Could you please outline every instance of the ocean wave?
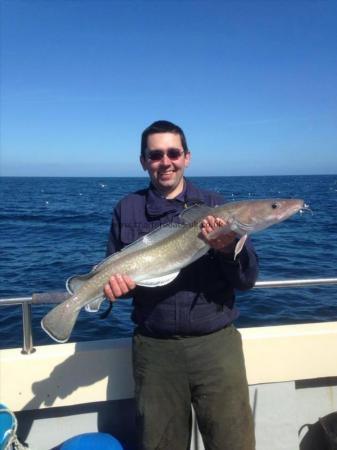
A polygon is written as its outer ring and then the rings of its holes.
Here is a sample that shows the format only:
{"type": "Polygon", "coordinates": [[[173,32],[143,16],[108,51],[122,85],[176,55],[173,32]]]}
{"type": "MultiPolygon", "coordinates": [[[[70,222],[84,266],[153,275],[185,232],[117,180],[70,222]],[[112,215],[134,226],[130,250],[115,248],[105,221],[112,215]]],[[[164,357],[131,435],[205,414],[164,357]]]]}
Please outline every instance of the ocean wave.
{"type": "Polygon", "coordinates": [[[26,222],[39,223],[65,223],[63,224],[72,223],[85,223],[95,221],[106,221],[110,215],[106,213],[94,212],[81,213],[75,212],[65,212],[61,214],[58,212],[45,212],[41,213],[34,214],[30,213],[0,213],[0,219],[3,225],[5,221],[9,222],[13,222],[13,221],[17,223],[21,222],[28,223],[26,222]]]}

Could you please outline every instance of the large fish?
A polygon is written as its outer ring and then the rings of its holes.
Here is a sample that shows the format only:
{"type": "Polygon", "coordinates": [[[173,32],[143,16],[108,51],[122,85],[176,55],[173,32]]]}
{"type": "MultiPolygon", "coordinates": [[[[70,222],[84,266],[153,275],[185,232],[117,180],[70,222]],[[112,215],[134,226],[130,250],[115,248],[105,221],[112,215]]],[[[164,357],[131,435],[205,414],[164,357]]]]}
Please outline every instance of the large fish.
{"type": "Polygon", "coordinates": [[[299,211],[308,208],[301,199],[270,199],[264,200],[233,202],[212,208],[205,206],[193,206],[183,211],[180,217],[182,224],[168,224],[153,231],[122,250],[105,259],[92,270],[89,274],[70,278],[67,283],[67,289],[73,295],[61,304],[55,307],[43,318],[41,325],[45,332],[53,339],[58,342],[66,342],[69,338],[81,308],[90,305],[97,310],[104,297],[103,288],[113,274],[119,273],[128,275],[138,285],[152,287],[166,285],[176,278],[180,270],[198,259],[206,253],[210,247],[201,236],[201,224],[204,218],[209,215],[223,219],[227,225],[218,228],[208,236],[213,238],[221,234],[234,231],[240,239],[236,245],[234,259],[240,253],[248,235],[282,221],[299,211]]]}

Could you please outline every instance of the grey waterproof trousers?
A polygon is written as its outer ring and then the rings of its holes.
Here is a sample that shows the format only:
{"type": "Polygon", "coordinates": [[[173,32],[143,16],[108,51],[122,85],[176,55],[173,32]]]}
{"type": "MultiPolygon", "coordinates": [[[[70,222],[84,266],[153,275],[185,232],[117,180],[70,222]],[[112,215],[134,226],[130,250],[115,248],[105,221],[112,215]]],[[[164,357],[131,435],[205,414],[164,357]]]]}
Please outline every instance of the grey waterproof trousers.
{"type": "Polygon", "coordinates": [[[137,422],[139,445],[139,450],[188,450],[190,445],[191,425],[191,403],[193,405],[206,450],[255,450],[255,442],[252,415],[249,403],[248,389],[242,349],[241,334],[231,325],[219,331],[205,336],[161,339],[135,334],[133,340],[133,361],[137,408],[137,422]]]}

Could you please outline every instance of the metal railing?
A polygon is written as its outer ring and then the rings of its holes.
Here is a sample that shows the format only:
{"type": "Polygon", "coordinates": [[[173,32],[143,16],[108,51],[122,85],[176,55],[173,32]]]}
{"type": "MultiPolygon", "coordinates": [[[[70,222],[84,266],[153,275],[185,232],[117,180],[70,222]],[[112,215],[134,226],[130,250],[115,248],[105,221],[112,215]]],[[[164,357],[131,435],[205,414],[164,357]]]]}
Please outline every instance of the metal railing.
{"type": "MultiPolygon", "coordinates": [[[[35,294],[29,297],[24,297],[4,298],[0,299],[0,307],[5,306],[22,305],[23,344],[22,353],[25,354],[29,354],[34,352],[32,332],[32,304],[53,304],[62,302],[70,296],[67,292],[47,292],[35,294]]],[[[301,279],[279,280],[257,281],[253,289],[286,288],[333,285],[337,285],[337,277],[333,277],[331,278],[317,278],[301,279]]]]}

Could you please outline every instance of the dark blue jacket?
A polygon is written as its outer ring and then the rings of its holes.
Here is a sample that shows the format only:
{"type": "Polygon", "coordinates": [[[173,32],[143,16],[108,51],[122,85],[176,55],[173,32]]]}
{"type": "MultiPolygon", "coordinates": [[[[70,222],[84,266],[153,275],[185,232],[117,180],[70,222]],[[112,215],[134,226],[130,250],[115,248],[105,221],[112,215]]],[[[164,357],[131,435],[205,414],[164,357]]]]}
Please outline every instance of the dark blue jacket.
{"type": "MultiPolygon", "coordinates": [[[[234,289],[245,290],[251,288],[256,281],[258,270],[257,258],[250,240],[248,238],[245,245],[235,262],[221,253],[211,249],[206,255],[183,269],[175,280],[166,286],[154,288],[137,287],[132,293],[134,301],[134,307],[132,318],[141,333],[152,336],[189,336],[207,334],[218,330],[230,323],[239,315],[234,303],[235,298],[234,289]]],[[[219,194],[199,189],[186,180],[184,192],[174,199],[165,199],[152,187],[131,194],[122,199],[114,209],[107,250],[107,256],[120,250],[140,237],[163,224],[171,222],[180,223],[179,215],[183,209],[196,203],[201,203],[212,207],[226,202],[219,194]]]]}

